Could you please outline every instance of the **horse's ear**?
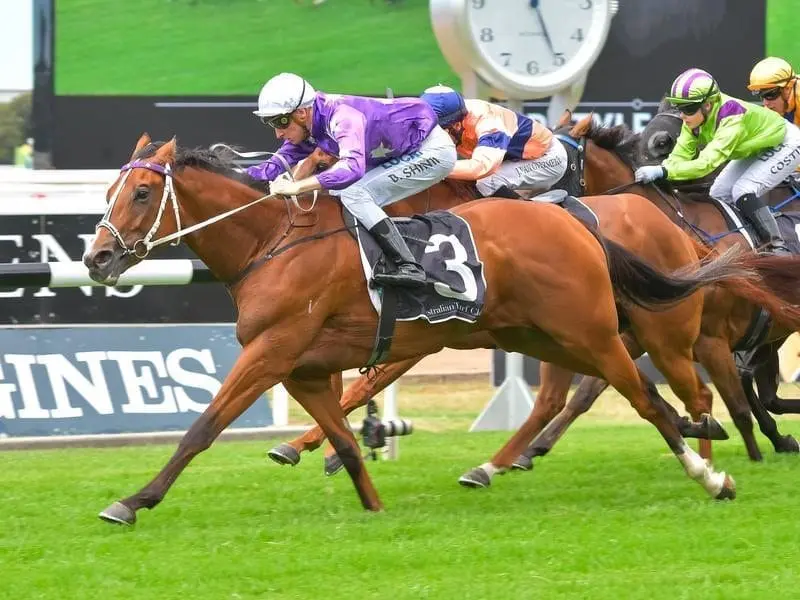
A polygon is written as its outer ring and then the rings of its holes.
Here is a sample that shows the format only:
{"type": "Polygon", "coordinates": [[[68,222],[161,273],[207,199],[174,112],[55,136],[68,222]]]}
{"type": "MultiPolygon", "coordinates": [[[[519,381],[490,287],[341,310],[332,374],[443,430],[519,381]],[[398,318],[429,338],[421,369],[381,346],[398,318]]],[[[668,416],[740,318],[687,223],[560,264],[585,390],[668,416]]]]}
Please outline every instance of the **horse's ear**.
{"type": "Polygon", "coordinates": [[[160,147],[157,151],[155,155],[159,160],[165,164],[170,164],[175,161],[176,147],[177,144],[176,139],[174,136],[171,140],[160,147]]]}
{"type": "Polygon", "coordinates": [[[556,124],[555,128],[563,127],[569,125],[572,119],[572,111],[569,109],[565,109],[560,118],[556,124]]]}
{"type": "Polygon", "coordinates": [[[139,151],[146,146],[151,143],[151,139],[148,133],[144,132],[140,137],[137,143],[131,156],[131,160],[133,160],[139,151]]]}
{"type": "Polygon", "coordinates": [[[667,112],[668,113],[675,113],[679,112],[675,109],[667,99],[665,95],[660,102],[658,108],[658,112],[661,113],[667,112]]]}
{"type": "Polygon", "coordinates": [[[581,137],[587,134],[591,127],[592,121],[593,123],[594,113],[592,112],[587,115],[578,121],[572,128],[568,134],[572,137],[581,137]]]}

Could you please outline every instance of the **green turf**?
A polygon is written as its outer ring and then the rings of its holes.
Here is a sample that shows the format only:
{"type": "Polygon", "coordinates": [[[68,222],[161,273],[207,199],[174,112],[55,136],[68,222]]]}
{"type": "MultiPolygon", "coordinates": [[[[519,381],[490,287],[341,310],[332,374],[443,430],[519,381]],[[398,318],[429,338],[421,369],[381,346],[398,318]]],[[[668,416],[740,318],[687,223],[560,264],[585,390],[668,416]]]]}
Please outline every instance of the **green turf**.
{"type": "Polygon", "coordinates": [[[256,95],[266,79],[282,70],[301,73],[320,89],[346,93],[383,95],[389,85],[396,94],[419,94],[425,87],[441,82],[452,85],[459,83],[441,55],[431,29],[427,0],[407,0],[392,6],[380,0],[335,0],[317,7],[286,0],[140,0],[136,2],[97,0],[59,0],[56,4],[56,93],[60,95],[127,94],[142,95],[256,95]]]}
{"type": "MultiPolygon", "coordinates": [[[[795,486],[799,457],[768,454],[764,464],[748,464],[738,439],[716,446],[716,463],[736,476],[740,494],[736,502],[715,503],[690,481],[648,426],[583,424],[566,436],[561,446],[532,472],[498,477],[492,490],[462,490],[454,481],[465,469],[483,462],[505,437],[505,433],[417,433],[403,442],[400,461],[371,463],[369,469],[388,509],[381,514],[362,513],[347,477],[323,478],[320,454],[310,455],[295,469],[274,465],[263,458],[264,443],[222,443],[196,459],[157,510],[143,513],[132,531],[102,523],[94,517],[100,508],[143,485],[172,452],[172,446],[117,449],[1,453],[0,598],[125,599],[385,598],[400,599],[610,598],[689,599],[790,597],[796,593],[799,527],[795,486]]],[[[798,434],[800,424],[792,422],[787,429],[798,434]]]]}

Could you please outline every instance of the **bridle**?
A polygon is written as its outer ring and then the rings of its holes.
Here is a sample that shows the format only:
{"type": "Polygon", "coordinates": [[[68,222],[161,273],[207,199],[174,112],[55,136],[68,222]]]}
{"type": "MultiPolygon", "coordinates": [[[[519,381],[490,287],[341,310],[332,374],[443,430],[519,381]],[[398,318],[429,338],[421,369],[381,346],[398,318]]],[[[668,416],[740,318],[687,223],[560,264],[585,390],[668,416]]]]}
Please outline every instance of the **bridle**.
{"type": "MultiPolygon", "coordinates": [[[[261,196],[245,204],[216,215],[189,227],[181,229],[180,210],[173,180],[173,169],[169,164],[163,165],[145,160],[138,159],[125,164],[121,169],[125,174],[117,185],[105,213],[94,229],[106,228],[123,250],[124,255],[132,255],[141,260],[145,258],[153,248],[169,243],[174,246],[178,245],[183,237],[233,215],[276,195],[270,194],[261,196]],[[141,168],[163,175],[165,179],[164,189],[156,217],[152,226],[145,236],[128,248],[122,235],[110,220],[112,210],[132,169],[141,168]],[[157,239],[152,240],[160,225],[168,203],[171,203],[176,218],[176,231],[157,239]]],[[[309,213],[314,209],[318,195],[315,190],[313,204],[308,208],[301,207],[296,196],[284,197],[289,221],[286,229],[266,254],[250,263],[230,281],[225,284],[230,288],[238,283],[259,266],[294,247],[314,240],[323,239],[331,235],[350,230],[348,226],[309,235],[295,240],[281,246],[295,227],[309,227],[296,223],[291,215],[290,202],[294,204],[301,213],[309,213]]],[[[275,153],[261,153],[272,154],[281,162],[291,178],[291,168],[283,157],[275,153]]]]}
{"type": "Polygon", "coordinates": [[[103,216],[95,228],[96,233],[101,227],[107,229],[121,247],[126,255],[131,254],[140,259],[145,258],[153,248],[167,242],[172,242],[172,245],[178,245],[184,232],[181,229],[180,212],[173,182],[172,169],[169,164],[163,165],[143,160],[134,160],[121,167],[120,171],[124,174],[114,192],[103,216]],[[142,168],[165,176],[165,183],[157,214],[153,224],[145,236],[137,241],[129,248],[122,235],[117,228],[110,220],[112,212],[126,181],[132,170],[138,168],[142,168]],[[166,236],[157,240],[152,239],[159,228],[168,202],[171,202],[176,221],[176,232],[181,235],[166,236]]]}
{"type": "MultiPolygon", "coordinates": [[[[215,223],[273,196],[272,194],[264,195],[248,203],[219,214],[186,228],[181,229],[180,209],[173,179],[173,169],[169,164],[163,165],[146,160],[136,159],[122,166],[120,170],[124,175],[116,187],[104,215],[95,227],[95,232],[104,227],[109,232],[123,250],[124,255],[132,255],[141,260],[147,257],[152,249],[167,243],[173,246],[180,244],[181,238],[215,223]],[[127,179],[132,170],[138,168],[146,169],[164,176],[165,180],[164,187],[157,213],[153,224],[144,237],[136,241],[129,248],[117,227],[110,220],[115,205],[127,179]],[[153,239],[161,224],[167,205],[171,203],[176,223],[176,231],[157,239],[153,239]]],[[[288,174],[291,168],[282,156],[274,154],[283,163],[288,174]]],[[[293,196],[293,200],[301,210],[311,210],[301,208],[293,196]]]]}

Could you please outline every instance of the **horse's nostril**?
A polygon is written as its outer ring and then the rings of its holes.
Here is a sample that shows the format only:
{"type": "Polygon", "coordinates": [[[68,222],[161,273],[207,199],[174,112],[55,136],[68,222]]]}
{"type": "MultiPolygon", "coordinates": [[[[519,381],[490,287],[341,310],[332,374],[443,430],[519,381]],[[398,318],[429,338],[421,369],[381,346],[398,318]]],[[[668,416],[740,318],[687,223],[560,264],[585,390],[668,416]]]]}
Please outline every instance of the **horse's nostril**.
{"type": "Polygon", "coordinates": [[[92,261],[93,265],[97,268],[102,268],[108,265],[111,261],[113,257],[113,253],[108,250],[102,250],[96,253],[92,261]]]}

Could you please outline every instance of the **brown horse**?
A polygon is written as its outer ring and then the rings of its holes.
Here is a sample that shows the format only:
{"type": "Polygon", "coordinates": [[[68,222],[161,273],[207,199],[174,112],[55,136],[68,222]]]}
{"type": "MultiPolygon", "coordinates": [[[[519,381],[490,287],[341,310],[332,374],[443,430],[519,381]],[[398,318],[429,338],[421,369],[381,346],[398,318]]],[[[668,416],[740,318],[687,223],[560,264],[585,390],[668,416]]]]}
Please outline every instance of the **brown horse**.
{"type": "MultiPolygon", "coordinates": [[[[731,352],[746,335],[753,320],[760,311],[760,306],[767,306],[774,322],[767,336],[767,341],[784,337],[800,325],[789,313],[795,313],[796,308],[784,309],[767,303],[753,290],[753,295],[743,294],[729,286],[715,286],[706,289],[701,331],[694,348],[695,356],[706,368],[713,382],[728,405],[741,408],[746,399],[731,352]]],[[[590,116],[572,126],[569,136],[586,141],[585,176],[587,190],[602,189],[633,183],[632,164],[626,165],[617,153],[634,152],[640,140],[623,127],[603,128],[592,124],[590,116]]],[[[721,212],[701,194],[671,196],[653,186],[637,187],[650,201],[695,239],[701,256],[710,251],[698,245],[708,241],[705,234],[719,238],[717,248],[746,244],[739,234],[726,235],[729,231],[721,212]]],[[[568,405],[532,443],[515,464],[524,469],[530,469],[532,457],[546,454],[574,420],[589,407],[607,385],[597,380],[584,382],[568,405]]],[[[799,299],[797,285],[789,283],[794,276],[793,259],[773,257],[766,265],[767,286],[778,291],[787,305],[796,305],[799,299]]],[[[797,444],[791,436],[780,436],[776,429],[769,437],[777,451],[797,452],[797,444]]],[[[731,412],[734,421],[750,420],[749,414],[731,412]]],[[[711,394],[700,381],[705,394],[711,394]]]]}
{"type": "MultiPolygon", "coordinates": [[[[770,414],[800,413],[800,400],[779,398],[778,393],[778,384],[780,380],[778,350],[786,338],[782,338],[749,350],[744,350],[736,352],[737,364],[747,397],[762,433],[772,441],[777,451],[799,451],[800,447],[791,436],[784,436],[779,433],[775,419],[770,414]]],[[[639,142],[642,164],[657,164],[664,160],[672,150],[680,133],[682,122],[679,112],[666,101],[662,101],[657,114],[642,131],[639,142]]],[[[766,201],[770,206],[777,207],[783,215],[797,214],[800,210],[800,199],[793,186],[785,183],[767,194],[766,201]]],[[[707,177],[675,186],[676,189],[708,189],[717,171],[707,177]]]]}
{"type": "MultiPolygon", "coordinates": [[[[322,428],[341,458],[365,509],[380,510],[382,506],[346,421],[330,375],[367,363],[372,351],[377,318],[369,297],[356,242],[348,235],[338,200],[322,193],[313,209],[304,212],[288,198],[264,196],[218,158],[195,151],[178,151],[175,140],[154,146],[145,134],[138,142],[131,158],[108,193],[109,206],[98,226],[98,235],[83,259],[93,280],[110,285],[159,245],[182,238],[219,280],[226,281],[238,311],[237,336],[244,349],[212,401],[185,434],[172,457],[158,475],[137,493],[107,507],[99,517],[112,522],[134,524],[138,509],[155,507],[193,457],[210,446],[219,434],[267,389],[281,382],[322,428]]],[[[452,211],[469,225],[482,263],[487,288],[483,310],[475,323],[452,320],[432,325],[423,320],[398,323],[389,361],[396,361],[432,353],[473,333],[488,332],[498,347],[543,359],[578,371],[604,377],[629,400],[639,413],[656,427],[690,476],[715,498],[735,497],[735,485],[731,477],[714,469],[689,448],[668,416],[651,405],[636,369],[618,333],[617,301],[653,307],[689,296],[702,287],[723,280],[744,282],[753,276],[754,257],[733,252],[677,275],[663,275],[610,240],[594,235],[559,207],[512,200],[491,199],[459,206],[452,211]]]]}
{"type": "MultiPolygon", "coordinates": [[[[634,307],[625,314],[632,327],[624,339],[634,355],[639,356],[646,350],[694,419],[704,419],[700,428],[685,421],[679,421],[683,435],[696,437],[709,436],[719,440],[727,437],[717,423],[710,418],[712,394],[697,376],[693,366],[693,356],[702,310],[702,298],[698,296],[683,302],[672,310],[654,314],[634,307]]],[[[602,234],[663,269],[672,269],[696,260],[695,246],[689,237],[670,224],[668,219],[643,198],[627,194],[613,197],[583,197],[598,216],[602,234]]],[[[461,480],[464,485],[487,486],[492,473],[512,465],[526,445],[563,408],[573,375],[567,370],[544,364],[541,368],[541,385],[533,411],[518,435],[486,465],[465,475],[461,480]]],[[[607,168],[610,181],[632,181],[630,165],[637,150],[636,143],[629,143],[622,150],[628,164],[610,151],[588,141],[590,147],[584,172],[586,192],[598,194],[612,187],[596,180],[595,169],[607,168]]],[[[360,378],[345,391],[341,406],[347,415],[405,373],[422,358],[418,357],[383,367],[377,376],[360,378]]],[[[722,386],[721,393],[744,440],[749,455],[754,461],[762,458],[753,434],[752,422],[746,400],[722,386]]],[[[302,452],[316,449],[325,438],[317,426],[292,441],[283,443],[269,451],[269,456],[281,464],[298,465],[302,452]]],[[[426,194],[389,207],[396,214],[409,214],[435,208],[450,208],[455,197],[434,186],[426,194]]],[[[727,364],[712,364],[717,355],[701,352],[699,360],[711,373],[726,373],[727,364]]],[[[341,460],[329,449],[325,459],[325,472],[330,475],[341,469],[341,460]]],[[[491,338],[479,335],[464,340],[463,348],[491,347],[491,338]]],[[[710,459],[710,445],[701,442],[701,455],[710,459]]],[[[606,384],[588,380],[584,385],[604,389],[606,384]]],[[[653,398],[658,399],[656,387],[649,386],[653,398]]],[[[771,297],[772,307],[781,306],[776,298],[771,297]]],[[[754,293],[753,289],[740,289],[740,293],[754,293]]],[[[764,298],[757,293],[750,300],[764,298]]],[[[613,130],[614,136],[623,130],[613,130]]]]}

